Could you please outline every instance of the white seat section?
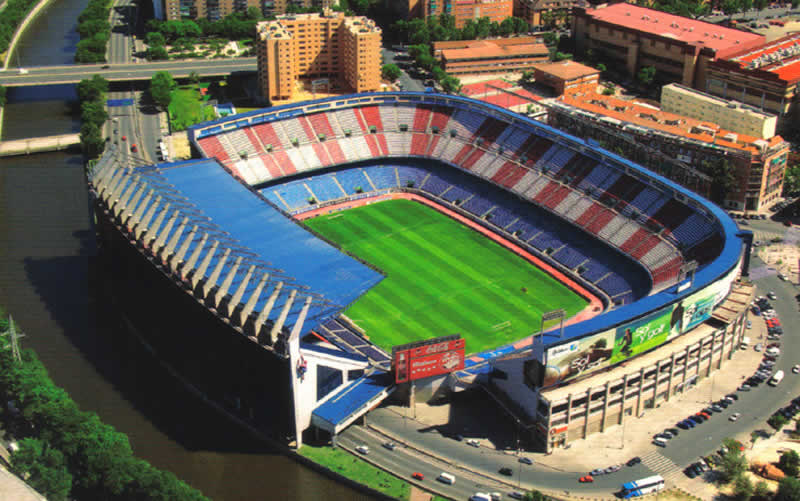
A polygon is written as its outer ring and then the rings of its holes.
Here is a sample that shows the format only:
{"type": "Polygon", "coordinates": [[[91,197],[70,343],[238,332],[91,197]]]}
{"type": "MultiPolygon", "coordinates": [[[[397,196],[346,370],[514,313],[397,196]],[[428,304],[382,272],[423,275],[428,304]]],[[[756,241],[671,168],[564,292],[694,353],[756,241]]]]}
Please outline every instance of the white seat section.
{"type": "Polygon", "coordinates": [[[240,159],[239,153],[230,141],[226,134],[220,134],[216,136],[223,147],[225,151],[229,158],[235,161],[240,159]]]}
{"type": "Polygon", "coordinates": [[[391,105],[380,105],[378,107],[380,116],[384,131],[395,131],[399,130],[397,124],[397,119],[395,111],[395,106],[391,105]]]}
{"type": "Polygon", "coordinates": [[[241,159],[235,162],[232,167],[238,172],[242,179],[247,183],[251,185],[255,183],[257,177],[255,173],[251,170],[248,164],[248,160],[241,159]]]}
{"type": "Polygon", "coordinates": [[[448,136],[441,136],[435,147],[431,156],[435,158],[441,158],[442,153],[449,142],[456,142],[448,136]]]}
{"type": "Polygon", "coordinates": [[[237,151],[237,153],[245,152],[249,155],[258,155],[258,149],[252,143],[246,133],[242,130],[236,130],[225,134],[228,138],[233,146],[237,151]]]}
{"type": "Polygon", "coordinates": [[[512,189],[513,192],[521,194],[528,190],[533,183],[540,177],[538,173],[529,170],[512,189]]]}
{"type": "Polygon", "coordinates": [[[636,224],[628,220],[628,222],[620,227],[618,231],[615,234],[611,235],[609,241],[616,247],[621,247],[625,241],[633,235],[640,227],[636,224]]]}
{"type": "Polygon", "coordinates": [[[291,140],[297,139],[300,144],[310,142],[310,140],[307,136],[304,129],[297,119],[288,119],[280,122],[286,132],[291,144],[291,140]]]}
{"type": "Polygon", "coordinates": [[[569,211],[573,206],[581,197],[581,193],[570,190],[566,197],[559,203],[554,207],[554,211],[555,211],[565,217],[567,211],[569,211]]]}
{"type": "Polygon", "coordinates": [[[656,268],[656,265],[665,263],[670,259],[678,255],[677,251],[665,242],[661,241],[639,260],[646,265],[651,270],[656,268]]]}
{"type": "Polygon", "coordinates": [[[575,221],[588,209],[593,205],[593,201],[587,197],[581,197],[575,204],[568,209],[565,215],[569,220],[575,221]]]}
{"type": "Polygon", "coordinates": [[[360,159],[355,148],[354,143],[354,137],[344,137],[337,140],[347,162],[356,161],[360,159]]]}
{"type": "Polygon", "coordinates": [[[295,149],[301,153],[301,155],[309,169],[316,169],[322,166],[322,164],[319,158],[313,148],[310,144],[307,144],[295,149]]]}
{"type": "Polygon", "coordinates": [[[459,141],[454,138],[447,144],[442,153],[438,158],[447,161],[452,162],[452,161],[465,145],[459,141]]]}
{"type": "Polygon", "coordinates": [[[617,214],[598,232],[598,236],[603,239],[608,241],[621,227],[629,222],[627,218],[621,215],[617,214]]]}
{"type": "Polygon", "coordinates": [[[299,172],[303,171],[308,170],[308,165],[304,162],[303,156],[297,148],[290,148],[286,152],[295,168],[299,172]]]}
{"type": "Polygon", "coordinates": [[[524,191],[524,196],[531,199],[535,197],[544,187],[548,185],[550,181],[547,177],[543,176],[539,176],[538,178],[530,187],[525,193],[524,191]]]}
{"type": "Polygon", "coordinates": [[[247,165],[255,180],[247,182],[251,185],[267,181],[271,179],[271,175],[261,158],[256,156],[248,158],[247,165]]]}
{"type": "Polygon", "coordinates": [[[410,152],[410,148],[411,134],[409,133],[388,132],[383,134],[386,138],[388,148],[391,155],[408,155],[410,152]]]}
{"type": "Polygon", "coordinates": [[[408,131],[412,130],[414,122],[414,118],[416,110],[416,106],[402,105],[396,106],[397,122],[398,127],[403,124],[408,126],[408,131]]]}
{"type": "MultiPolygon", "coordinates": [[[[359,159],[364,159],[372,157],[369,147],[366,142],[363,136],[351,136],[352,148],[355,156],[359,159]]],[[[349,156],[349,151],[345,153],[349,156]]]]}
{"type": "Polygon", "coordinates": [[[355,115],[353,109],[346,109],[335,112],[335,115],[343,132],[349,130],[355,135],[364,133],[363,132],[355,115]]]}
{"type": "Polygon", "coordinates": [[[488,179],[492,178],[505,162],[505,159],[491,154],[483,154],[480,158],[474,165],[472,170],[476,172],[481,176],[488,179]]]}

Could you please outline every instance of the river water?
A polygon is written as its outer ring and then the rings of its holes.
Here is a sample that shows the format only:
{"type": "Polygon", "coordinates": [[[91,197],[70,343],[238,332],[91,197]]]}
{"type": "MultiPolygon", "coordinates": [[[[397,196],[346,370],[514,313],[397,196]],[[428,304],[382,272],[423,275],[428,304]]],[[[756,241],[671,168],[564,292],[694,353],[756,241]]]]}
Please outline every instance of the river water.
{"type": "MultiPolygon", "coordinates": [[[[136,454],[159,467],[170,470],[214,500],[307,499],[337,500],[361,498],[361,494],[318,474],[275,451],[255,443],[246,433],[189,395],[126,332],[111,302],[101,292],[90,206],[80,156],[62,153],[49,153],[0,160],[0,301],[26,331],[21,345],[35,349],[57,384],[66,389],[83,409],[96,412],[105,421],[128,435],[136,454]]],[[[72,85],[21,90],[9,89],[9,103],[4,110],[3,140],[79,131],[80,124],[71,111],[75,93],[72,85]]],[[[75,32],[76,20],[88,0],[57,0],[33,23],[22,40],[12,66],[35,66],[71,63],[78,37],[75,32]]]]}

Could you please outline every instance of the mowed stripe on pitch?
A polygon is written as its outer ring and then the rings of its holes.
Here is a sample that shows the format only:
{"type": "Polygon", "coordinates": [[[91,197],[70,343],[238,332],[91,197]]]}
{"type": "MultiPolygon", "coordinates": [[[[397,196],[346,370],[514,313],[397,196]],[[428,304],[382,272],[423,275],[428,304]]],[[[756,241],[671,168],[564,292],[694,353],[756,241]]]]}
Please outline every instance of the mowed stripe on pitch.
{"type": "Polygon", "coordinates": [[[467,352],[479,351],[516,340],[538,329],[542,312],[563,306],[570,316],[584,307],[585,301],[541,270],[486,237],[432,209],[412,201],[394,200],[354,209],[332,216],[322,216],[307,222],[311,227],[349,252],[387,272],[388,277],[353,304],[345,313],[364,328],[375,343],[383,347],[450,333],[461,333],[467,341],[467,352]],[[495,333],[492,326],[511,320],[511,328],[495,333]]]}

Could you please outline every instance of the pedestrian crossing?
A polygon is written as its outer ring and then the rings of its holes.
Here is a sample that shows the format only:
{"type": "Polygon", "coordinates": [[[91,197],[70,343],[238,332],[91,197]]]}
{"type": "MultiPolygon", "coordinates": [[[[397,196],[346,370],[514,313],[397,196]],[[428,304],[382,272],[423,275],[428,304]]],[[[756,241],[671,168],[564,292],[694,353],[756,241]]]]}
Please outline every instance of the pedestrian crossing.
{"type": "Polygon", "coordinates": [[[754,231],[754,241],[759,241],[766,244],[770,242],[773,238],[785,238],[788,232],[786,233],[781,233],[769,231],[754,231]]]}
{"type": "Polygon", "coordinates": [[[642,457],[642,463],[655,473],[660,475],[668,480],[681,472],[681,467],[679,466],[670,459],[664,456],[660,451],[656,450],[642,457]]]}

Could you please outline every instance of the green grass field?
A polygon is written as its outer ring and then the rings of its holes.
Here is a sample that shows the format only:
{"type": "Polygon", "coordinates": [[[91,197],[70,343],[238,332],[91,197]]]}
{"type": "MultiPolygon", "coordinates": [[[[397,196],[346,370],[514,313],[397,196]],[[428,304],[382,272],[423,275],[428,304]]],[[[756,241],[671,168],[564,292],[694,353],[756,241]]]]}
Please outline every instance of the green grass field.
{"type": "Polygon", "coordinates": [[[538,268],[479,233],[422,204],[406,200],[391,200],[305,221],[309,226],[347,251],[382,269],[389,276],[348,308],[344,313],[362,327],[373,342],[387,350],[396,345],[437,336],[459,333],[465,338],[467,354],[507,344],[538,330],[542,312],[564,307],[569,317],[581,310],[588,302],[538,268]],[[506,328],[495,328],[507,322],[506,328]]]}

